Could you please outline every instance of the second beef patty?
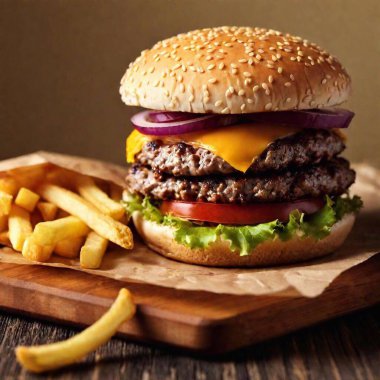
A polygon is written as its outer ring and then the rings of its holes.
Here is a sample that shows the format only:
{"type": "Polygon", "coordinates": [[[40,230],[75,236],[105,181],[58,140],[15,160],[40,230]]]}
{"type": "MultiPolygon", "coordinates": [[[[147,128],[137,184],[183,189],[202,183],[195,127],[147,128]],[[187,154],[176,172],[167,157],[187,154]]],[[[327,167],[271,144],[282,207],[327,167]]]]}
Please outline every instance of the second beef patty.
{"type": "Polygon", "coordinates": [[[309,197],[320,197],[326,195],[339,195],[345,192],[355,179],[355,172],[349,168],[349,162],[342,158],[336,158],[330,161],[295,170],[286,170],[282,172],[268,172],[260,174],[248,174],[244,175],[238,174],[196,177],[177,177],[154,171],[147,167],[137,164],[132,165],[126,178],[127,186],[131,192],[155,199],[162,200],[199,201],[226,203],[268,202],[277,201],[289,201],[309,197]]]}

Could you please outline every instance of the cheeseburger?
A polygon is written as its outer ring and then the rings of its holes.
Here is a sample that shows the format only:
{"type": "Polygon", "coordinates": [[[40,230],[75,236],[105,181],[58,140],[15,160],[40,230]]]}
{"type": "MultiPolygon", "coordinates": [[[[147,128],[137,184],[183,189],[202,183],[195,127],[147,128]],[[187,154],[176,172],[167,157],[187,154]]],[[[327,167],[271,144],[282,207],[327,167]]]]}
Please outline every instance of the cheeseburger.
{"type": "Polygon", "coordinates": [[[148,109],[132,116],[133,131],[127,139],[127,160],[131,165],[126,179],[127,187],[124,200],[138,232],[149,247],[167,257],[188,263],[217,266],[257,266],[283,264],[319,257],[335,251],[344,242],[354,223],[355,213],[361,206],[360,198],[348,196],[348,189],[355,179],[355,173],[340,155],[345,148],[345,132],[354,114],[347,110],[335,107],[347,100],[351,87],[350,77],[337,59],[315,44],[301,38],[267,29],[246,27],[219,27],[193,31],[164,40],[145,51],[130,65],[121,81],[120,94],[127,105],[144,107],[148,109]]]}

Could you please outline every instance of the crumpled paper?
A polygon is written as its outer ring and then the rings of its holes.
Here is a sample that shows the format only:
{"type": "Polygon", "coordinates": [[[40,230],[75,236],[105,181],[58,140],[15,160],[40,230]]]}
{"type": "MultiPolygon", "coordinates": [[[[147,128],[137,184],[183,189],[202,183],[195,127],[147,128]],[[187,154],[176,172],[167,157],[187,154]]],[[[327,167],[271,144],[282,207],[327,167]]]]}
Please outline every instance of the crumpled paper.
{"type": "MultiPolygon", "coordinates": [[[[261,295],[279,293],[287,295],[296,293],[308,297],[317,297],[343,272],[367,260],[380,251],[380,171],[367,164],[358,164],[353,166],[357,172],[357,179],[351,193],[360,195],[366,205],[359,215],[353,230],[345,244],[335,253],[324,258],[288,266],[255,269],[213,268],[186,264],[167,259],[149,249],[135,235],[135,248],[130,251],[119,249],[106,253],[101,269],[91,270],[80,269],[78,260],[72,260],[54,256],[46,263],[35,263],[24,259],[22,255],[8,248],[0,248],[0,262],[27,265],[40,265],[69,268],[123,281],[139,282],[185,290],[194,290],[237,295],[261,295]]],[[[77,157],[45,152],[39,152],[32,154],[0,162],[0,172],[26,166],[49,163],[122,185],[126,172],[126,168],[103,162],[77,157]]]]}

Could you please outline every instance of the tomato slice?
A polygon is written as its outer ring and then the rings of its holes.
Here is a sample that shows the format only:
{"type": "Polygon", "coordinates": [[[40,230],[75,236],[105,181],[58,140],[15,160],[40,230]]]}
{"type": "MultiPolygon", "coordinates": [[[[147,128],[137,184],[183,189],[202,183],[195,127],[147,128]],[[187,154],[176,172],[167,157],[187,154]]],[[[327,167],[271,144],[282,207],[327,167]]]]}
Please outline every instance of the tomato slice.
{"type": "Polygon", "coordinates": [[[311,214],[321,209],[325,203],[324,199],[319,198],[313,199],[304,199],[291,202],[266,203],[246,204],[222,204],[202,202],[164,201],[162,203],[160,208],[162,213],[193,220],[225,224],[246,225],[258,224],[272,221],[277,219],[284,222],[288,221],[289,215],[292,211],[297,210],[306,214],[311,214]]]}

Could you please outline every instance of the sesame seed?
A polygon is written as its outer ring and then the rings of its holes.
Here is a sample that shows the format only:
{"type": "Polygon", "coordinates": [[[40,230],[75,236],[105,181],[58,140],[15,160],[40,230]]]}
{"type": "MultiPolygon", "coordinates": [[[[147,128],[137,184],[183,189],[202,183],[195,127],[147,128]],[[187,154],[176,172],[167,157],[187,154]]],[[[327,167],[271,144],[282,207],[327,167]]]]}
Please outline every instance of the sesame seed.
{"type": "Polygon", "coordinates": [[[247,102],[250,104],[251,104],[255,101],[253,99],[249,98],[247,98],[247,102]]]}
{"type": "Polygon", "coordinates": [[[327,79],[325,77],[321,82],[323,85],[327,83],[327,79]]]}
{"type": "Polygon", "coordinates": [[[179,87],[181,92],[184,93],[185,91],[185,87],[183,83],[182,84],[181,82],[179,87]]]}
{"type": "Polygon", "coordinates": [[[230,111],[229,107],[224,108],[221,112],[223,114],[231,113],[230,112],[230,111]]]}
{"type": "Polygon", "coordinates": [[[233,94],[235,90],[233,86],[229,86],[229,88],[228,89],[231,94],[233,94]]]}
{"type": "Polygon", "coordinates": [[[204,73],[204,69],[202,67],[198,67],[197,71],[200,73],[204,73]]]}
{"type": "Polygon", "coordinates": [[[222,70],[224,69],[225,65],[222,61],[218,66],[219,69],[222,70]]]}
{"type": "Polygon", "coordinates": [[[295,79],[294,75],[293,74],[289,74],[291,75],[289,76],[292,81],[296,80],[295,79]]]}
{"type": "Polygon", "coordinates": [[[204,103],[209,103],[210,99],[209,97],[204,97],[203,100],[204,103]]]}
{"type": "Polygon", "coordinates": [[[245,87],[246,86],[247,86],[252,83],[252,79],[250,78],[248,78],[244,80],[245,87]]]}
{"type": "Polygon", "coordinates": [[[172,67],[172,70],[175,70],[181,67],[181,64],[178,63],[172,67]]]}
{"type": "Polygon", "coordinates": [[[283,68],[282,67],[278,67],[277,72],[278,70],[279,75],[280,74],[283,72],[283,68]]]}
{"type": "Polygon", "coordinates": [[[273,76],[271,75],[268,76],[268,81],[269,83],[273,83],[273,76]]]}
{"type": "Polygon", "coordinates": [[[242,112],[243,110],[244,112],[245,107],[246,109],[246,104],[242,104],[240,108],[242,112]]]}
{"type": "Polygon", "coordinates": [[[211,70],[215,68],[215,64],[210,64],[207,68],[207,70],[211,70]]]}
{"type": "Polygon", "coordinates": [[[214,103],[215,107],[218,107],[222,105],[223,103],[223,101],[221,100],[219,100],[214,103]]]}
{"type": "Polygon", "coordinates": [[[190,95],[189,100],[189,102],[193,102],[195,98],[194,99],[194,95],[190,95]]]}
{"type": "Polygon", "coordinates": [[[208,61],[212,60],[212,56],[207,56],[206,59],[206,61],[208,61]]]}
{"type": "Polygon", "coordinates": [[[245,94],[245,90],[241,89],[238,91],[238,95],[240,96],[244,96],[245,94]]]}
{"type": "Polygon", "coordinates": [[[238,71],[237,69],[233,68],[231,71],[233,75],[236,75],[238,71]]]}
{"type": "Polygon", "coordinates": [[[243,63],[247,63],[247,59],[239,59],[238,62],[243,63]]]}
{"type": "Polygon", "coordinates": [[[287,103],[291,102],[291,98],[289,96],[286,100],[287,103]]]}
{"type": "Polygon", "coordinates": [[[296,59],[297,58],[293,56],[291,57],[290,58],[291,61],[295,61],[296,59]]]}
{"type": "Polygon", "coordinates": [[[270,102],[265,105],[265,110],[267,110],[267,111],[271,109],[272,107],[272,103],[270,102]]]}
{"type": "Polygon", "coordinates": [[[284,85],[286,87],[290,87],[291,86],[291,82],[285,82],[284,85]]]}
{"type": "Polygon", "coordinates": [[[257,85],[255,85],[252,90],[253,90],[254,93],[258,91],[260,87],[257,85]]]}
{"type": "Polygon", "coordinates": [[[264,90],[268,90],[268,86],[265,82],[261,84],[261,85],[264,90]]]}
{"type": "Polygon", "coordinates": [[[215,78],[211,78],[207,81],[212,84],[213,84],[217,82],[217,79],[215,78]]]}
{"type": "Polygon", "coordinates": [[[148,71],[149,73],[153,73],[155,69],[155,67],[153,66],[151,66],[148,71]]]}
{"type": "Polygon", "coordinates": [[[238,66],[236,64],[232,63],[229,65],[233,68],[237,68],[238,66]]]}

